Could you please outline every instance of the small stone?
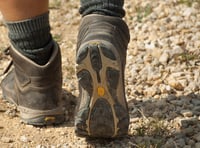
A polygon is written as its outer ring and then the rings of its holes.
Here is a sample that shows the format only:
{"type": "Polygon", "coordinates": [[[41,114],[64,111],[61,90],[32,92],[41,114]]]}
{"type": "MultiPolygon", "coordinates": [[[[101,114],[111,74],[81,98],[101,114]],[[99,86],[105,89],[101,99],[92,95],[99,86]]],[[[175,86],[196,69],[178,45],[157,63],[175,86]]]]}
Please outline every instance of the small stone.
{"type": "Polygon", "coordinates": [[[175,45],[170,53],[171,57],[179,56],[180,55],[184,52],[182,48],[183,47],[181,47],[178,45],[176,45],[176,47],[175,45]]]}
{"type": "Polygon", "coordinates": [[[199,85],[195,82],[191,81],[193,82],[189,82],[188,88],[186,88],[194,92],[195,90],[196,92],[199,88],[199,85]]]}
{"type": "Polygon", "coordinates": [[[150,50],[151,52],[149,53],[153,56],[152,57],[159,59],[162,53],[163,52],[159,49],[155,48],[152,52],[152,50],[150,50]]]}
{"type": "Polygon", "coordinates": [[[193,135],[194,129],[193,127],[187,127],[189,128],[185,128],[183,132],[185,135],[189,136],[193,135]]]}
{"type": "Polygon", "coordinates": [[[132,118],[130,119],[130,123],[136,123],[141,119],[137,117],[136,118],[132,118]]]}
{"type": "Polygon", "coordinates": [[[140,144],[141,143],[143,142],[143,138],[141,137],[136,137],[135,139],[136,143],[140,144]]]}
{"type": "Polygon", "coordinates": [[[23,136],[20,137],[20,141],[25,143],[29,142],[28,138],[27,137],[23,135],[23,136]]]}
{"type": "Polygon", "coordinates": [[[185,9],[185,11],[183,12],[183,16],[187,17],[191,16],[194,12],[194,8],[189,8],[185,9]]]}
{"type": "Polygon", "coordinates": [[[189,110],[182,110],[181,113],[184,117],[192,117],[193,116],[193,112],[189,110]]]}
{"type": "Polygon", "coordinates": [[[185,140],[183,139],[179,139],[175,141],[178,147],[180,147],[180,148],[185,146],[185,140]]]}
{"type": "Polygon", "coordinates": [[[45,146],[41,145],[37,145],[36,148],[48,148],[45,146]]]}
{"type": "Polygon", "coordinates": [[[7,115],[12,118],[15,117],[16,117],[16,110],[14,109],[9,109],[4,113],[7,115]]]}
{"type": "Polygon", "coordinates": [[[196,106],[200,106],[200,99],[198,98],[194,99],[192,99],[192,104],[194,104],[196,106]]]}
{"type": "Polygon", "coordinates": [[[198,123],[198,119],[197,119],[193,117],[189,118],[183,119],[178,118],[178,122],[180,126],[186,128],[190,125],[194,125],[198,123]]]}
{"type": "Polygon", "coordinates": [[[3,143],[11,143],[12,141],[13,140],[8,137],[2,137],[1,140],[3,143]]]}
{"type": "Polygon", "coordinates": [[[162,108],[166,106],[167,104],[167,103],[165,99],[162,99],[158,101],[154,104],[159,108],[162,108]]]}
{"type": "Polygon", "coordinates": [[[170,102],[175,105],[182,106],[183,105],[183,101],[181,100],[174,100],[170,101],[170,102]]]}
{"type": "Polygon", "coordinates": [[[188,141],[188,145],[194,146],[195,142],[195,141],[191,139],[188,141]]]}
{"type": "Polygon", "coordinates": [[[152,49],[150,50],[152,50],[156,48],[155,44],[152,42],[150,43],[145,44],[145,48],[148,50],[152,49]]]}
{"type": "Polygon", "coordinates": [[[154,87],[150,87],[144,90],[144,94],[147,96],[153,96],[159,93],[159,92],[158,88],[154,87]]]}
{"type": "Polygon", "coordinates": [[[177,133],[174,138],[174,139],[178,140],[179,139],[183,139],[185,135],[181,133],[177,133]]]}
{"type": "Polygon", "coordinates": [[[60,147],[64,148],[68,148],[69,146],[69,144],[65,143],[67,144],[64,144],[60,147]]]}
{"type": "Polygon", "coordinates": [[[183,17],[179,16],[172,16],[170,19],[174,22],[179,22],[183,21],[183,17]]]}
{"type": "Polygon", "coordinates": [[[197,0],[195,3],[195,0],[192,4],[192,7],[196,9],[199,9],[200,5],[200,4],[197,0]]]}
{"type": "Polygon", "coordinates": [[[199,133],[193,137],[196,139],[199,143],[200,141],[200,133],[199,133]]]}
{"type": "Polygon", "coordinates": [[[165,52],[160,56],[159,61],[159,62],[165,65],[166,65],[169,59],[169,54],[166,52],[165,52]]]}
{"type": "Polygon", "coordinates": [[[145,57],[144,55],[143,61],[144,59],[144,63],[151,63],[152,59],[152,56],[150,55],[146,55],[145,57]]]}
{"type": "Polygon", "coordinates": [[[66,135],[67,134],[63,131],[61,131],[60,134],[62,136],[66,135]]]}
{"type": "Polygon", "coordinates": [[[178,81],[174,79],[170,79],[172,80],[168,80],[168,84],[173,88],[180,91],[184,90],[184,86],[178,81]]]}
{"type": "Polygon", "coordinates": [[[153,117],[155,117],[159,118],[163,117],[163,113],[160,111],[156,111],[153,113],[153,117]]]}
{"type": "Polygon", "coordinates": [[[159,88],[160,88],[162,94],[163,93],[167,93],[171,91],[171,87],[169,85],[165,85],[161,84],[159,88]]]}
{"type": "Polygon", "coordinates": [[[169,139],[164,146],[166,148],[171,148],[175,147],[175,143],[173,139],[169,139]]]}
{"type": "Polygon", "coordinates": [[[195,144],[195,148],[200,148],[200,142],[199,142],[195,144]]]}

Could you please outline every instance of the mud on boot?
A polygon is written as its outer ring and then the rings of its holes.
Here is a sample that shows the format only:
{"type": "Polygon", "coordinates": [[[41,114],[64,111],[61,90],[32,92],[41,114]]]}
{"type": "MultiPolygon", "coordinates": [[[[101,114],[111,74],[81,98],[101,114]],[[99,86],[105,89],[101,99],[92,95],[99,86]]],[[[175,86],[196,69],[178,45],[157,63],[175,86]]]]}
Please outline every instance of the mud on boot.
{"type": "Polygon", "coordinates": [[[109,138],[120,137],[125,135],[128,133],[129,121],[129,117],[126,99],[125,97],[124,78],[124,71],[126,59],[126,54],[127,46],[129,42],[129,31],[127,26],[124,21],[120,18],[93,14],[84,17],[81,24],[78,37],[78,42],[76,60],[77,65],[76,69],[77,77],[79,82],[80,98],[80,103],[78,107],[78,110],[75,121],[75,131],[78,136],[109,138]]]}

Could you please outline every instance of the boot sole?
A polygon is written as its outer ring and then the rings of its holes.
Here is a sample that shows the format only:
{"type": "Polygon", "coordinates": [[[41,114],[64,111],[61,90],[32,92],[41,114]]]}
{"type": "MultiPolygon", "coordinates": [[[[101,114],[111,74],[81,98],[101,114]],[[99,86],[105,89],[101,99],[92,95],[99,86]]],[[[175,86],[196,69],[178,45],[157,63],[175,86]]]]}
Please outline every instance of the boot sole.
{"type": "Polygon", "coordinates": [[[75,131],[77,136],[82,136],[109,138],[116,137],[120,137],[126,135],[128,131],[129,121],[129,117],[127,109],[127,105],[124,93],[124,87],[122,69],[122,65],[120,59],[120,57],[113,46],[109,43],[104,41],[91,41],[81,46],[77,54],[77,65],[76,69],[80,87],[81,94],[80,98],[84,103],[81,102],[82,106],[79,110],[76,117],[75,124],[76,128],[75,131]]]}
{"type": "Polygon", "coordinates": [[[34,110],[27,108],[19,106],[18,105],[18,109],[20,112],[20,116],[22,121],[27,124],[38,126],[43,126],[47,125],[60,124],[64,122],[65,120],[64,112],[62,111],[61,107],[55,108],[57,109],[47,110],[34,110]]]}
{"type": "Polygon", "coordinates": [[[19,106],[10,98],[3,96],[3,99],[7,101],[11,104],[15,104],[13,105],[17,106],[17,109],[20,113],[20,119],[21,119],[23,123],[36,126],[42,126],[51,125],[55,124],[55,125],[63,123],[65,120],[64,111],[61,110],[61,107],[51,110],[45,110],[47,111],[41,110],[35,110],[20,106],[19,106]]]}

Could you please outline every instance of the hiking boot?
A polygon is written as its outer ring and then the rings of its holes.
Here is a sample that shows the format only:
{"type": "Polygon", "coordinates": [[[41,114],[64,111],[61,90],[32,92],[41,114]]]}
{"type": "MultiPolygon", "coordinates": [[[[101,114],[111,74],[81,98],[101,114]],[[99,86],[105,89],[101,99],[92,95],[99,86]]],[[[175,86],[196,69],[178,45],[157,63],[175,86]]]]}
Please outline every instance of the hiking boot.
{"type": "Polygon", "coordinates": [[[129,30],[126,24],[122,19],[117,17],[107,16],[93,14],[84,17],[81,24],[78,37],[77,53],[76,57],[76,61],[77,65],[76,70],[79,84],[80,96],[80,101],[75,121],[75,131],[78,136],[94,137],[105,138],[111,138],[124,136],[128,133],[129,121],[129,117],[127,104],[125,96],[124,77],[124,72],[126,60],[126,56],[127,46],[129,42],[130,38],[129,34],[129,30]]]}
{"type": "Polygon", "coordinates": [[[16,49],[12,48],[9,49],[9,52],[13,60],[14,67],[2,81],[1,84],[4,99],[10,102],[15,104],[20,112],[20,116],[23,122],[28,124],[35,125],[42,125],[57,124],[63,122],[65,118],[61,105],[62,78],[61,71],[61,59],[60,50],[57,44],[55,43],[52,51],[52,55],[49,60],[47,64],[43,65],[38,65],[17,51],[16,49]]]}

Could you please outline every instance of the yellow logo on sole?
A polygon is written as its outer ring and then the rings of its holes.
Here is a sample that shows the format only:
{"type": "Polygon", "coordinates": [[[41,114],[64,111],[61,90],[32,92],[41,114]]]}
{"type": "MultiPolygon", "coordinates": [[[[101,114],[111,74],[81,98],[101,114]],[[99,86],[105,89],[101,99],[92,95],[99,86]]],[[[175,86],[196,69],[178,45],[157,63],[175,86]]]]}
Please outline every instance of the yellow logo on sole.
{"type": "Polygon", "coordinates": [[[104,96],[105,92],[105,89],[102,87],[98,87],[98,95],[100,96],[104,96]]]}
{"type": "Polygon", "coordinates": [[[55,117],[47,117],[46,116],[45,121],[55,121],[55,117]]]}

